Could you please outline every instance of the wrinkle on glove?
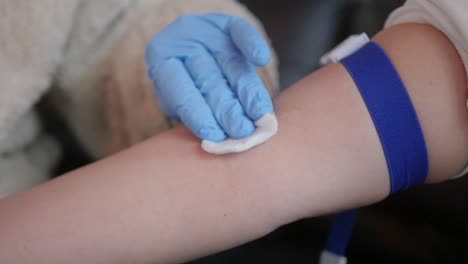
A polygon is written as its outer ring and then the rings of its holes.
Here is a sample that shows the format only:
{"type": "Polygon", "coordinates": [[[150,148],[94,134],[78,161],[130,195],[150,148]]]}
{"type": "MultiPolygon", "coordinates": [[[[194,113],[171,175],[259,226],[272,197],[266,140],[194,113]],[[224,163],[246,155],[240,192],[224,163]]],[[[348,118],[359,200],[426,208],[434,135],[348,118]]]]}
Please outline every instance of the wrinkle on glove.
{"type": "Polygon", "coordinates": [[[236,153],[242,152],[248,150],[265,142],[275,135],[278,130],[278,123],[277,119],[275,115],[271,113],[268,113],[255,122],[256,127],[256,131],[252,135],[242,139],[237,139],[229,138],[224,141],[220,142],[215,142],[207,140],[202,140],[202,149],[209,153],[221,155],[221,154],[236,153]]]}

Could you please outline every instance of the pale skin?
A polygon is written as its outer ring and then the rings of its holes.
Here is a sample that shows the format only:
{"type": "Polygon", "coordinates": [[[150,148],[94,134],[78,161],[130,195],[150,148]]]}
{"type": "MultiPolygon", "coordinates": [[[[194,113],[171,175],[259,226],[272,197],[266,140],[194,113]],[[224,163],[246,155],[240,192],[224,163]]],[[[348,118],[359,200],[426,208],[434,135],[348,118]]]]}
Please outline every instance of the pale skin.
{"type": "MultiPolygon", "coordinates": [[[[258,238],[287,223],[306,217],[312,217],[339,210],[375,203],[385,198],[389,192],[389,177],[383,152],[375,129],[362,99],[351,78],[341,64],[334,64],[317,71],[296,84],[274,100],[280,127],[278,135],[266,143],[245,153],[225,156],[211,156],[201,150],[199,141],[183,128],[178,128],[159,135],[116,155],[78,170],[38,187],[0,201],[0,263],[177,263],[220,251],[258,238]]],[[[458,173],[466,163],[468,156],[468,111],[465,105],[467,94],[466,74],[457,52],[445,36],[430,26],[406,24],[383,31],[374,38],[386,51],[393,61],[406,85],[420,119],[428,147],[430,162],[430,174],[428,182],[441,182],[458,173]]]]}

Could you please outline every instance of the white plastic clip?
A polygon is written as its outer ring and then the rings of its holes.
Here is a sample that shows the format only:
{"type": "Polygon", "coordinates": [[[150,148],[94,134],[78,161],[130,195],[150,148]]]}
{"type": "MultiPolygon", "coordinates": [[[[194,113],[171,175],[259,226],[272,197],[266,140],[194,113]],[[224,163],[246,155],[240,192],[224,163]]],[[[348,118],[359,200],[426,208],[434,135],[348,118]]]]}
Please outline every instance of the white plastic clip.
{"type": "Polygon", "coordinates": [[[366,33],[362,33],[358,35],[352,35],[347,38],[333,49],[321,57],[320,62],[323,66],[331,63],[335,63],[350,55],[358,50],[370,41],[366,33]]]}
{"type": "Polygon", "coordinates": [[[347,258],[343,256],[337,255],[333,253],[326,250],[323,250],[320,256],[319,264],[347,264],[347,258]]]}

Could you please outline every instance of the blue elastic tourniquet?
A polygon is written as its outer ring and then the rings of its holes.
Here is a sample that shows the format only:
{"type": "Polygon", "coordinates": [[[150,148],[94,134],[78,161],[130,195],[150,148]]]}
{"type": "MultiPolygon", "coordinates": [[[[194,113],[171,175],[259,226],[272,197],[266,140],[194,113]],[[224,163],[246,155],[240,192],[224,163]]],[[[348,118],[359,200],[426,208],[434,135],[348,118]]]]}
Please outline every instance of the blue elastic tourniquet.
{"type": "MultiPolygon", "coordinates": [[[[411,100],[404,85],[391,61],[381,47],[374,42],[370,42],[356,52],[341,61],[351,75],[359,90],[375,125],[386,158],[391,184],[391,194],[404,190],[412,186],[424,183],[428,175],[429,160],[422,130],[411,100]]],[[[344,255],[345,250],[351,234],[355,212],[348,211],[337,215],[333,224],[327,245],[327,250],[339,255],[344,255]]]]}
{"type": "Polygon", "coordinates": [[[372,118],[380,139],[386,157],[391,183],[391,194],[395,193],[424,182],[428,175],[428,155],[422,130],[413,105],[405,87],[392,63],[382,48],[372,41],[362,48],[342,61],[342,64],[346,67],[360,91],[364,101],[372,118]]]}
{"type": "Polygon", "coordinates": [[[357,213],[356,210],[351,210],[343,212],[336,215],[333,219],[332,227],[329,234],[326,246],[326,249],[330,252],[335,253],[333,254],[344,256],[348,244],[351,237],[353,226],[355,222],[357,213]]]}

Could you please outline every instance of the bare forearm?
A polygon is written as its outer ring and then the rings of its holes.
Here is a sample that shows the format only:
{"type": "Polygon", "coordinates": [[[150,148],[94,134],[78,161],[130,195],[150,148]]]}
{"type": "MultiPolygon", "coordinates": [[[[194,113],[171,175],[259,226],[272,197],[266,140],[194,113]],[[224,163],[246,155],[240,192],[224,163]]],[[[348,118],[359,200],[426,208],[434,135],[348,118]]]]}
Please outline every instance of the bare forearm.
{"type": "MultiPolygon", "coordinates": [[[[28,263],[144,263],[151,261],[162,263],[173,263],[215,252],[259,237],[279,226],[302,217],[318,215],[340,209],[368,204],[383,199],[389,192],[389,179],[385,160],[377,134],[361,97],[352,80],[341,65],[336,64],[318,71],[292,87],[275,100],[276,109],[280,124],[279,134],[265,144],[245,153],[226,156],[211,156],[201,151],[198,141],[182,128],[165,133],[117,155],[77,171],[25,193],[0,201],[0,260],[28,263]]],[[[417,38],[399,42],[391,40],[408,33],[395,30],[381,34],[376,40],[385,48],[396,65],[405,82],[420,117],[428,145],[431,162],[431,181],[443,180],[460,169],[467,157],[468,114],[464,106],[466,82],[462,67],[450,43],[431,29],[412,28],[407,30],[424,31],[432,44],[422,48],[417,38]],[[428,58],[412,58],[409,48],[428,50],[441,66],[428,63],[428,58]]]]}
{"type": "Polygon", "coordinates": [[[2,262],[39,263],[161,263],[173,263],[223,250],[259,237],[286,223],[307,215],[316,215],[337,209],[375,201],[386,196],[386,179],[384,158],[373,154],[378,148],[378,139],[367,142],[367,136],[375,137],[371,123],[364,115],[366,110],[350,85],[342,86],[347,77],[340,66],[332,66],[300,83],[278,99],[277,109],[281,127],[279,134],[268,143],[243,154],[224,156],[211,156],[201,151],[198,141],[182,128],[165,133],[115,156],[79,170],[32,190],[0,202],[0,258],[2,262]],[[381,166],[357,167],[352,163],[362,164],[370,161],[381,166]],[[360,148],[366,155],[354,155],[360,148]],[[321,93],[326,86],[328,93],[321,93]],[[329,78],[335,74],[341,78],[329,78]]]}
{"type": "Polygon", "coordinates": [[[269,232],[279,224],[272,215],[266,177],[246,174],[242,164],[233,162],[227,157],[220,158],[209,156],[200,149],[199,142],[182,127],[154,138],[121,154],[71,173],[28,192],[0,202],[0,262],[37,263],[147,263],[173,263],[224,249],[261,236],[269,232]]]}

